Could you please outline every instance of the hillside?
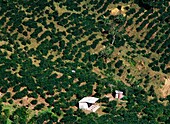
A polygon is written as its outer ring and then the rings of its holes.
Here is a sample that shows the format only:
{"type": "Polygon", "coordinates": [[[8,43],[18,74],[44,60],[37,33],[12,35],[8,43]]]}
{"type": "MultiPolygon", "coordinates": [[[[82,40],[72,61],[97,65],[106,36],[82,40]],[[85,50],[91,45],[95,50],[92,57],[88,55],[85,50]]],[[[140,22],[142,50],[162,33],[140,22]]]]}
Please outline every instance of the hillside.
{"type": "Polygon", "coordinates": [[[110,0],[64,0],[60,1],[56,0],[12,0],[0,0],[0,114],[0,124],[91,124],[139,124],[168,124],[170,121],[170,30],[170,2],[163,0],[155,0],[155,2],[148,2],[144,0],[110,0]],[[87,112],[78,108],[78,104],[79,100],[87,96],[99,97],[98,104],[102,107],[94,113],[87,112]],[[123,91],[125,97],[121,99],[116,99],[114,95],[115,90],[123,91]],[[111,96],[111,100],[106,96],[111,96]]]}

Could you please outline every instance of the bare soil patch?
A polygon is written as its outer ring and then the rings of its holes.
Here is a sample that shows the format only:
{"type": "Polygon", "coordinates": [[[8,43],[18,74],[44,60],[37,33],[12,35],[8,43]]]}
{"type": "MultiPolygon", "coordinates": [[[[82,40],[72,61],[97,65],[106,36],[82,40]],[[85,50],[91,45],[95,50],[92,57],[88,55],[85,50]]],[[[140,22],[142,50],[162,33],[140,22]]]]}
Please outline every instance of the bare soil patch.
{"type": "Polygon", "coordinates": [[[168,79],[165,79],[165,83],[162,89],[161,88],[162,93],[162,97],[165,98],[169,95],[170,95],[170,78],[166,78],[168,79]]]}
{"type": "Polygon", "coordinates": [[[101,78],[105,78],[105,75],[101,74],[101,72],[99,68],[98,67],[94,67],[92,71],[99,75],[101,75],[101,78]]]}

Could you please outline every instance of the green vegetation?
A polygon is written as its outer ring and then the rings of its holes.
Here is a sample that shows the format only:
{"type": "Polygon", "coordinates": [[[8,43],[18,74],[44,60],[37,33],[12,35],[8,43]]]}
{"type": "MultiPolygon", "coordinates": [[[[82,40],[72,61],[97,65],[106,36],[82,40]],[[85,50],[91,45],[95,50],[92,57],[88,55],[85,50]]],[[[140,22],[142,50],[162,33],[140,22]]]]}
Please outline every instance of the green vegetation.
{"type": "Polygon", "coordinates": [[[170,121],[170,92],[168,88],[170,86],[167,79],[170,77],[170,28],[169,18],[170,12],[169,2],[165,0],[156,0],[152,1],[142,0],[78,0],[64,0],[60,1],[54,0],[37,0],[33,1],[29,0],[0,0],[0,124],[41,124],[45,123],[50,124],[54,123],[61,124],[101,124],[105,123],[126,124],[142,123],[147,124],[168,124],[170,121]],[[78,101],[85,96],[97,96],[101,105],[100,110],[95,113],[87,114],[85,111],[78,109],[78,101]],[[125,97],[121,100],[115,100],[111,101],[104,96],[108,94],[113,94],[115,90],[120,90],[124,92],[125,97]]]}

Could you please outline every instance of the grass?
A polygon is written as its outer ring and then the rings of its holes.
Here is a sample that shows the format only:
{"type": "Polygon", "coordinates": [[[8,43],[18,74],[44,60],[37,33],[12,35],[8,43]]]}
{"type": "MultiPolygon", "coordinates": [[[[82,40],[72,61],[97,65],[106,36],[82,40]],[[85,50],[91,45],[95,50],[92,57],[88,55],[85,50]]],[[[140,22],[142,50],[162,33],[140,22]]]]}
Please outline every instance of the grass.
{"type": "Polygon", "coordinates": [[[136,66],[136,62],[132,59],[128,59],[128,63],[129,62],[131,66],[136,66]]]}
{"type": "Polygon", "coordinates": [[[10,110],[9,113],[10,114],[12,114],[16,109],[17,108],[12,105],[4,105],[3,103],[3,107],[2,110],[10,110]]]}

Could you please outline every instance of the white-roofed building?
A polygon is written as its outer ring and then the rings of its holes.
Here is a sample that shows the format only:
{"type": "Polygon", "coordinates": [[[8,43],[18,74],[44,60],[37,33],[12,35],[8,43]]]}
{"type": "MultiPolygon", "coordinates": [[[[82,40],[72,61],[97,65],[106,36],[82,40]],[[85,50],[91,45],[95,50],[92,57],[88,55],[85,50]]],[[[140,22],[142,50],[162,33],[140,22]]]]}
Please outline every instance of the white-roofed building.
{"type": "Polygon", "coordinates": [[[124,96],[122,91],[115,90],[115,94],[116,92],[115,97],[116,98],[120,99],[124,97],[124,96]]]}
{"type": "Polygon", "coordinates": [[[98,108],[99,110],[100,106],[95,104],[95,102],[100,98],[92,97],[86,97],[82,98],[79,102],[79,109],[89,110],[90,111],[95,112],[98,108]]]}

